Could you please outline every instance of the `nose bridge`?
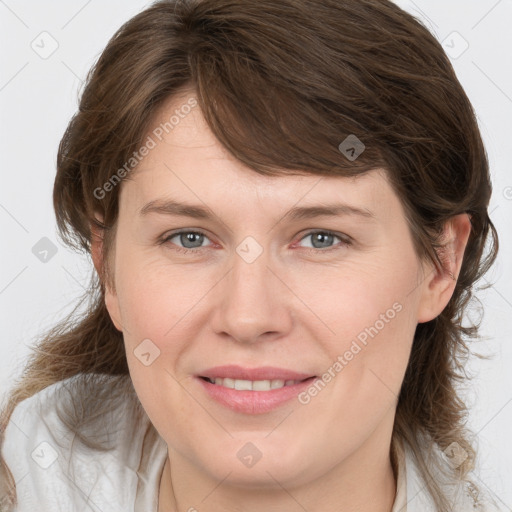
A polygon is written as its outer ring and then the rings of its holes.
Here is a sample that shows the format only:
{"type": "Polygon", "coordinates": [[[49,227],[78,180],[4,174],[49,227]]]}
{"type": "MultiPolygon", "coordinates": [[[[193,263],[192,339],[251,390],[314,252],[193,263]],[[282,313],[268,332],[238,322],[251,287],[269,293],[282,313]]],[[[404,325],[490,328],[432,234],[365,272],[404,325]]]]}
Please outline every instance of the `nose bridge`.
{"type": "Polygon", "coordinates": [[[221,299],[218,304],[216,331],[226,333],[241,342],[250,342],[257,341],[262,334],[280,334],[290,327],[289,316],[286,311],[284,294],[276,293],[277,280],[272,271],[268,268],[271,264],[268,252],[252,237],[247,237],[236,248],[236,252],[233,256],[232,268],[223,281],[221,299]]]}

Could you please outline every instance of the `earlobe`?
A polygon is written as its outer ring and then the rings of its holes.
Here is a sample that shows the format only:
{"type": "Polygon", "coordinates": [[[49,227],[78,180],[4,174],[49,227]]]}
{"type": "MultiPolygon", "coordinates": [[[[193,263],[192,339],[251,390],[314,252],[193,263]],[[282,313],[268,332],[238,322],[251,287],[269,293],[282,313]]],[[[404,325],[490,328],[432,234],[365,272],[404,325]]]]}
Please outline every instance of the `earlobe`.
{"type": "Polygon", "coordinates": [[[114,325],[118,331],[123,332],[122,325],[120,321],[119,307],[117,295],[115,295],[108,287],[105,293],[105,304],[108,311],[111,319],[114,325]]]}
{"type": "Polygon", "coordinates": [[[445,225],[441,239],[442,247],[437,251],[443,266],[442,270],[431,266],[430,270],[426,270],[418,310],[418,323],[430,321],[439,315],[445,308],[453,294],[462,264],[464,253],[471,230],[471,223],[468,214],[464,213],[452,217],[445,225]]]}

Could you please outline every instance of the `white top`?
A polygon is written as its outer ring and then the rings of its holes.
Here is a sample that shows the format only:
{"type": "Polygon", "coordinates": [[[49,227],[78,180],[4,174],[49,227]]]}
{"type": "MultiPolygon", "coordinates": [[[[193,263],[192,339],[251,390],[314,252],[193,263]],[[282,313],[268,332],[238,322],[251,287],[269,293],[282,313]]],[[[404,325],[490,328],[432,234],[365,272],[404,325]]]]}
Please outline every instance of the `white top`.
{"type": "MultiPolygon", "coordinates": [[[[98,397],[98,406],[93,412],[80,410],[83,420],[79,429],[67,425],[60,406],[70,402],[72,378],[57,383],[18,404],[5,431],[2,453],[16,483],[18,506],[7,510],[15,512],[122,512],[157,512],[159,483],[167,455],[167,446],[150,422],[135,394],[130,379],[125,376],[113,378],[101,385],[102,392],[92,385],[86,391],[90,396],[105,395],[98,397]],[[110,450],[104,451],[85,446],[73,432],[84,431],[84,438],[110,445],[110,450]]],[[[397,492],[392,512],[436,512],[427,494],[409,450],[399,447],[397,492]]],[[[459,505],[452,510],[463,511],[474,510],[468,494],[458,492],[453,502],[459,505]]]]}

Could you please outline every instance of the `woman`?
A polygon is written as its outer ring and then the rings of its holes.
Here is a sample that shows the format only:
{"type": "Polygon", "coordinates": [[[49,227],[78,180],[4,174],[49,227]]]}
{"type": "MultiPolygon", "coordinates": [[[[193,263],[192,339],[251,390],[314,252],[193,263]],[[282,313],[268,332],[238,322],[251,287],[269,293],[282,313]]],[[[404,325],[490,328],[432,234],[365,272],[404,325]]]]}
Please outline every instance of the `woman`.
{"type": "Polygon", "coordinates": [[[390,2],[379,0],[262,0],[168,0],[155,3],[123,26],[112,38],[88,78],[77,112],[60,143],[53,203],[61,235],[69,245],[90,253],[99,278],[91,283],[90,304],[81,319],[68,318],[43,337],[3,414],[2,466],[5,510],[269,511],[316,510],[410,511],[490,510],[470,474],[477,455],[463,424],[468,411],[455,389],[477,327],[460,323],[475,283],[495,261],[498,237],[487,211],[491,190],[487,159],[472,107],[439,43],[419,22],[390,2]]]}

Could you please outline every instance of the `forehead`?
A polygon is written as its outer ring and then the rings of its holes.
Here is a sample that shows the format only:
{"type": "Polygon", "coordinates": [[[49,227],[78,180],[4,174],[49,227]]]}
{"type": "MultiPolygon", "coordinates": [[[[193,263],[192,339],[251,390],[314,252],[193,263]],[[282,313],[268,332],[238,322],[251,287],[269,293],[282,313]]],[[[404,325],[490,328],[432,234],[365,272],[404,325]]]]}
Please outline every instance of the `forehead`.
{"type": "Polygon", "coordinates": [[[130,174],[128,182],[122,186],[128,190],[120,195],[139,211],[147,202],[168,196],[177,197],[196,204],[200,202],[220,204],[239,201],[239,206],[258,204],[263,208],[273,205],[290,208],[296,203],[303,205],[340,201],[367,209],[380,209],[382,214],[389,210],[391,202],[398,201],[388,181],[386,170],[379,168],[354,177],[328,176],[289,170],[278,176],[267,176],[260,174],[241,163],[221,145],[209,128],[195,99],[195,91],[187,90],[169,99],[155,114],[146,138],[151,148],[130,174]]]}

